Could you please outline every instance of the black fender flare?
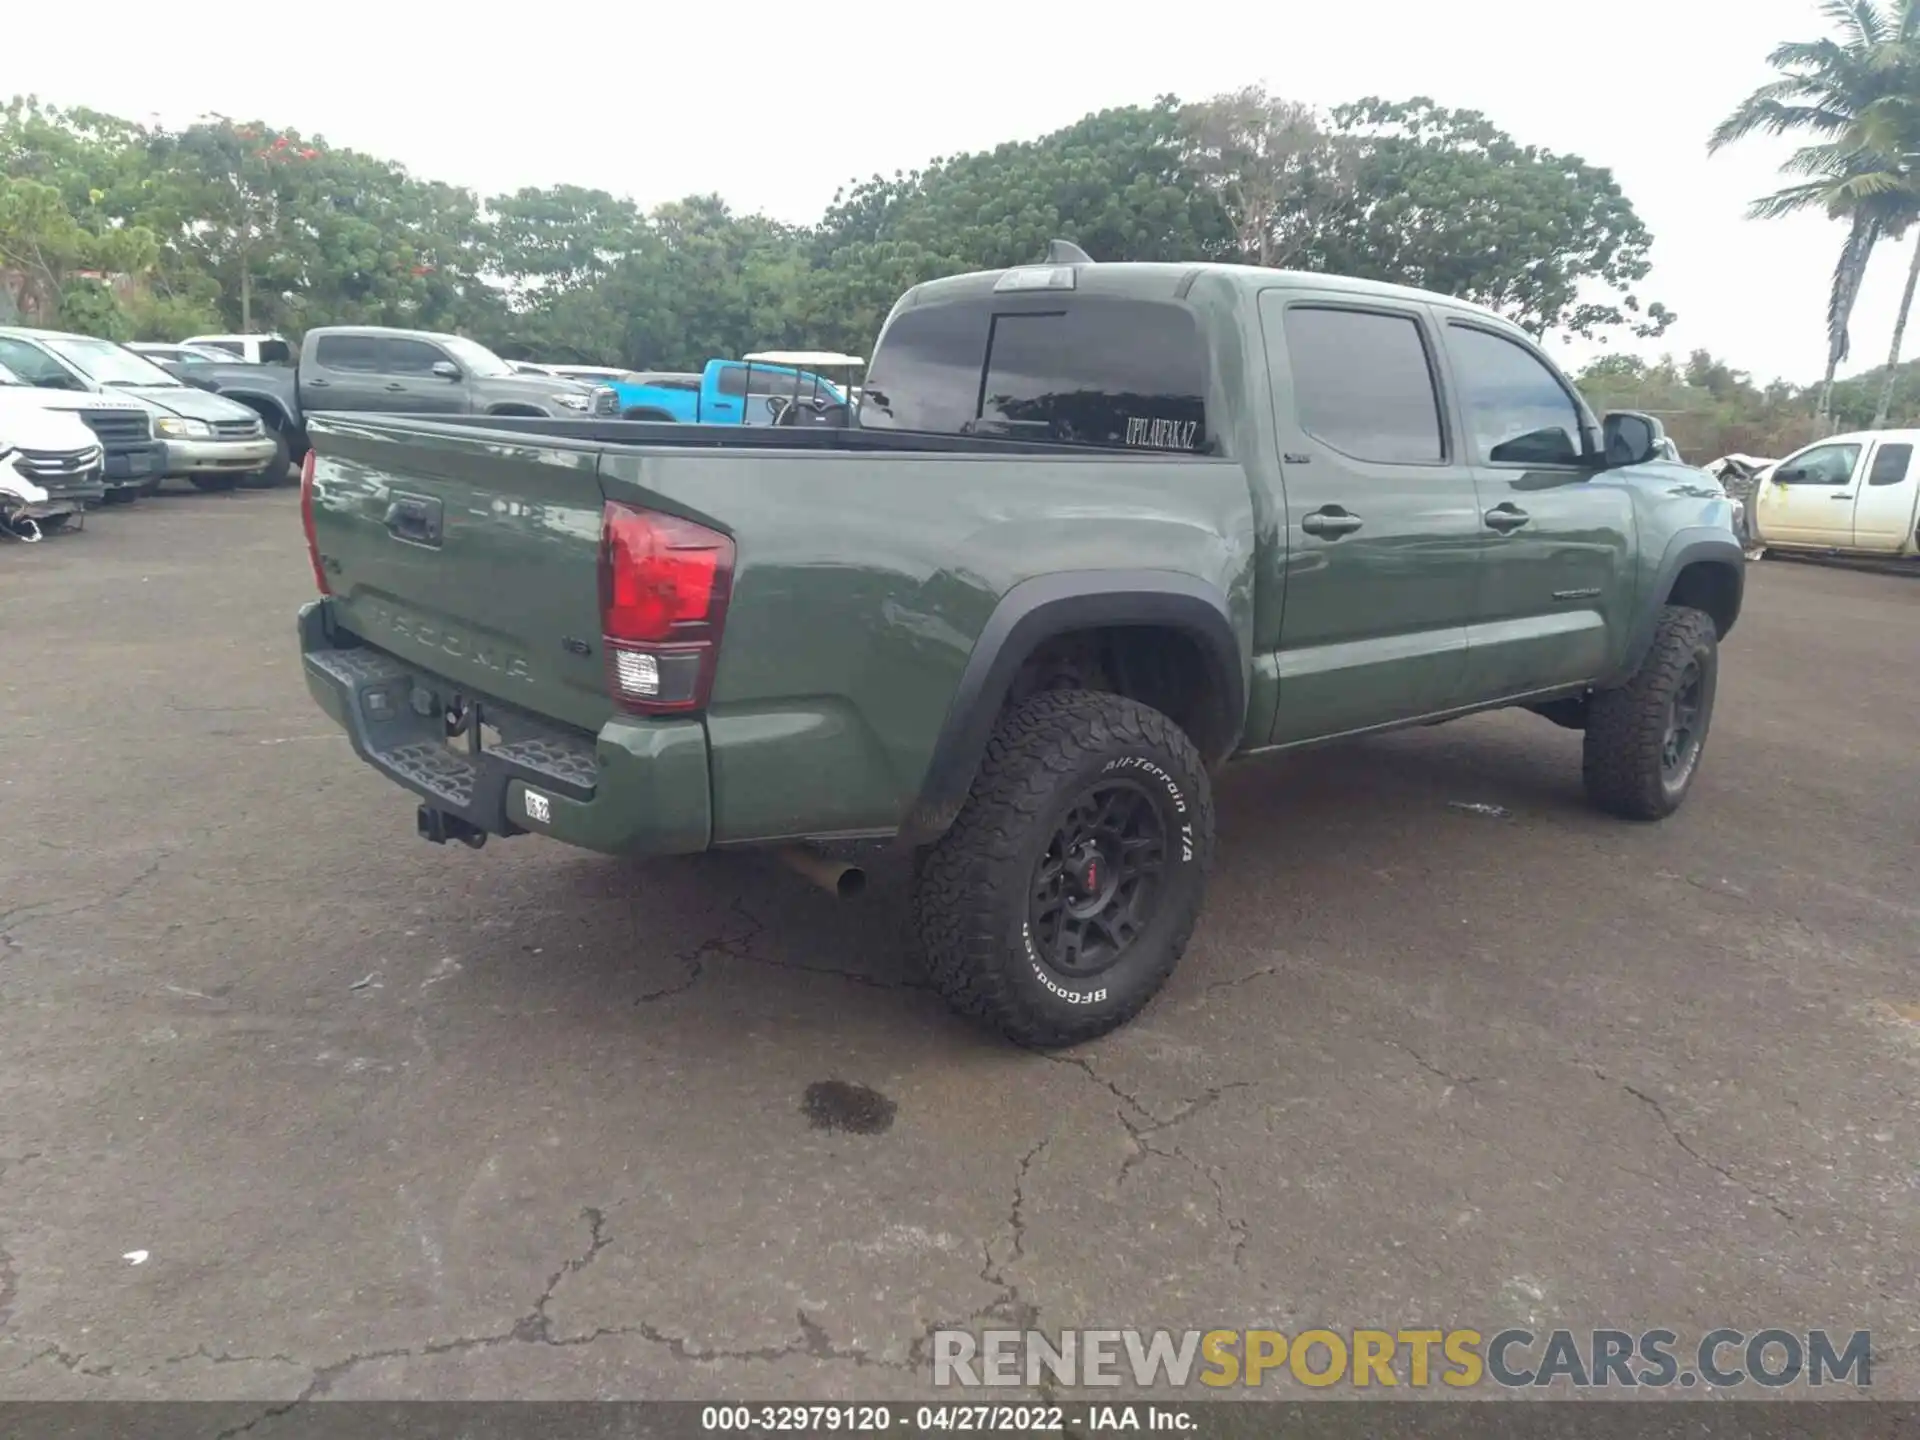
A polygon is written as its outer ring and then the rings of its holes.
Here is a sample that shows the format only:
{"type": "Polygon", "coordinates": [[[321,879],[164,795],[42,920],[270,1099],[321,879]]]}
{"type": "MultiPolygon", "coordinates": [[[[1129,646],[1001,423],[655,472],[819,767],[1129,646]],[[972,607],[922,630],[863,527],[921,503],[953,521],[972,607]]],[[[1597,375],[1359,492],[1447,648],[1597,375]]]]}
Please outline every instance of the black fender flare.
{"type": "Polygon", "coordinates": [[[999,601],[975,643],[955,691],[917,797],[899,831],[900,842],[911,847],[931,843],[951,827],[966,799],[1019,666],[1045,641],[1070,632],[1133,625],[1155,625],[1182,631],[1193,639],[1224,704],[1230,733],[1203,746],[1203,760],[1216,764],[1238,748],[1247,704],[1246,666],[1224,594],[1213,584],[1176,572],[1139,569],[1064,572],[1037,577],[1014,586],[999,601]]]}
{"type": "Polygon", "coordinates": [[[1620,669],[1606,679],[1598,688],[1612,688],[1630,680],[1653,644],[1660,614],[1681,572],[1691,565],[1705,562],[1728,570],[1734,587],[1734,607],[1720,631],[1722,638],[1733,629],[1743,599],[1746,562],[1745,549],[1731,530],[1707,526],[1690,526],[1675,532],[1663,554],[1652,585],[1643,598],[1620,669]]]}

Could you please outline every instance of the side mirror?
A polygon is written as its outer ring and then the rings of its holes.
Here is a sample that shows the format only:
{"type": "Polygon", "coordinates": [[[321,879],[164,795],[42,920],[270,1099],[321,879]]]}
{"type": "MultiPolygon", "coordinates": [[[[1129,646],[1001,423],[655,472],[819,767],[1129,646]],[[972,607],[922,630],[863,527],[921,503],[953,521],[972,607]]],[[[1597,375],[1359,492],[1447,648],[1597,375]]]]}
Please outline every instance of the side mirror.
{"type": "Polygon", "coordinates": [[[1658,457],[1666,438],[1664,428],[1655,417],[1638,412],[1612,412],[1603,421],[1603,461],[1609,468],[1641,464],[1658,457]]]}
{"type": "Polygon", "coordinates": [[[450,381],[459,380],[462,373],[459,367],[451,361],[441,360],[433,364],[431,373],[436,376],[450,381]]]}

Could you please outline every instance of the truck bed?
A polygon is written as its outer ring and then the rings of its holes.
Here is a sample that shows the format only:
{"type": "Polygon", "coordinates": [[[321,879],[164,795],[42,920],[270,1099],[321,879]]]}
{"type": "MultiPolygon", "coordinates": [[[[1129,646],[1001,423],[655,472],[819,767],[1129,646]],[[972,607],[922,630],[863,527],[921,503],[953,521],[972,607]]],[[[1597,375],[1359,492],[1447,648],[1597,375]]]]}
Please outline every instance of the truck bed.
{"type": "Polygon", "coordinates": [[[712,778],[711,844],[753,843],[800,834],[891,832],[916,797],[973,649],[1001,598],[1025,580],[1079,570],[1179,571],[1249,605],[1255,532],[1246,477],[1238,462],[1213,457],[1097,450],[998,438],[851,429],[706,427],[590,419],[350,416],[336,413],[314,418],[313,536],[326,583],[328,644],[370,647],[426,692],[476,697],[574,734],[587,751],[651,746],[687,726],[712,778]],[[731,536],[737,553],[709,704],[692,718],[634,717],[617,708],[607,689],[599,584],[603,512],[609,502],[680,517],[731,536]]]}

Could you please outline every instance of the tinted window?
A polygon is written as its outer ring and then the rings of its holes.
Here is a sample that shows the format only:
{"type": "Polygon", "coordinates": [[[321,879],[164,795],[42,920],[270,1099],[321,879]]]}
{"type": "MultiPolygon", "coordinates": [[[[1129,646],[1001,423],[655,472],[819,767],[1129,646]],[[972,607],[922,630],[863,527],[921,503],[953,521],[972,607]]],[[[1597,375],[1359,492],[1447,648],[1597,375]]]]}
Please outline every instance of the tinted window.
{"type": "Polygon", "coordinates": [[[33,345],[17,339],[0,337],[0,363],[5,365],[29,385],[46,388],[81,390],[87,388],[50,355],[33,345]]]}
{"type": "Polygon", "coordinates": [[[207,340],[198,342],[208,347],[221,350],[235,356],[244,356],[243,346],[238,342],[223,340],[207,340]]]}
{"type": "Polygon", "coordinates": [[[276,339],[262,341],[259,346],[259,358],[262,363],[273,364],[280,364],[289,362],[291,358],[291,349],[287,342],[276,339]]]}
{"type": "Polygon", "coordinates": [[[1508,339],[1483,330],[1455,324],[1449,327],[1447,342],[1459,384],[1466,424],[1476,457],[1489,463],[1562,464],[1578,462],[1582,454],[1582,420],[1580,411],[1555,373],[1526,348],[1508,339]]]}
{"type": "Polygon", "coordinates": [[[743,396],[746,392],[746,377],[744,369],[738,366],[722,368],[717,381],[717,387],[720,394],[728,396],[743,396]]]}
{"type": "Polygon", "coordinates": [[[1909,443],[1883,444],[1876,451],[1870,472],[1868,484],[1872,486],[1883,486],[1900,484],[1904,481],[1911,461],[1914,447],[1909,443]]]}
{"type": "Polygon", "coordinates": [[[1851,480],[1862,448],[1858,443],[1842,443],[1817,446],[1782,464],[1774,477],[1782,483],[1830,486],[1844,485],[1851,480]]]}
{"type": "Polygon", "coordinates": [[[1409,317],[1327,308],[1297,307],[1285,311],[1284,325],[1296,412],[1302,429],[1346,455],[1362,460],[1385,463],[1439,463],[1444,457],[1439,404],[1426,348],[1418,323],[1409,317]]]}
{"type": "Polygon", "coordinates": [[[334,335],[321,337],[317,343],[315,354],[316,363],[324,368],[352,371],[374,372],[380,369],[379,342],[376,337],[363,335],[334,335]]]}
{"type": "Polygon", "coordinates": [[[977,425],[978,432],[1106,447],[1202,452],[1209,448],[1204,420],[1205,356],[1198,329],[1186,311],[1171,305],[1084,301],[1063,312],[1003,313],[993,317],[977,425]]]}
{"type": "Polygon", "coordinates": [[[890,428],[939,433],[964,433],[977,418],[982,373],[991,313],[987,305],[958,303],[907,310],[896,317],[881,337],[862,395],[861,423],[864,428],[890,428]]]}

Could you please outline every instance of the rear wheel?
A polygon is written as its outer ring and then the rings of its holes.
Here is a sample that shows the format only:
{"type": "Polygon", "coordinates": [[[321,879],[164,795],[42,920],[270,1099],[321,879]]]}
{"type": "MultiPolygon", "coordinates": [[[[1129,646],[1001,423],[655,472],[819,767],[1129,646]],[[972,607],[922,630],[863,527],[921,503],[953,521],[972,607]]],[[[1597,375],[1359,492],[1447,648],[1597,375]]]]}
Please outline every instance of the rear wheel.
{"type": "Polygon", "coordinates": [[[190,483],[197,489],[209,492],[233,491],[241,478],[233,474],[190,475],[190,483]]]}
{"type": "Polygon", "coordinates": [[[290,449],[284,434],[277,430],[269,428],[268,433],[275,443],[275,455],[262,471],[242,477],[241,483],[248,488],[264,489],[280,486],[287,481],[290,462],[290,449]]]}
{"type": "Polygon", "coordinates": [[[1589,799],[1597,808],[1629,819],[1656,820],[1677,811],[1696,777],[1710,726],[1717,682],[1717,632],[1711,616],[1690,607],[1668,605],[1662,610],[1652,646],[1627,685],[1590,696],[1584,747],[1584,777],[1589,799]]]}
{"type": "Polygon", "coordinates": [[[72,512],[38,517],[35,522],[43,535],[55,534],[67,530],[76,518],[72,512]]]}
{"type": "Polygon", "coordinates": [[[1190,740],[1169,717],[1127,698],[1084,691],[1047,691],[1025,700],[1003,715],[969,796],[952,828],[924,856],[915,877],[913,919],[926,965],[938,989],[958,1011],[991,1024],[1019,1044],[1046,1047],[1074,1044],[1111,1031],[1136,1015],[1160,989],[1185,949],[1202,901],[1213,842],[1213,812],[1208,775],[1190,740]]]}

